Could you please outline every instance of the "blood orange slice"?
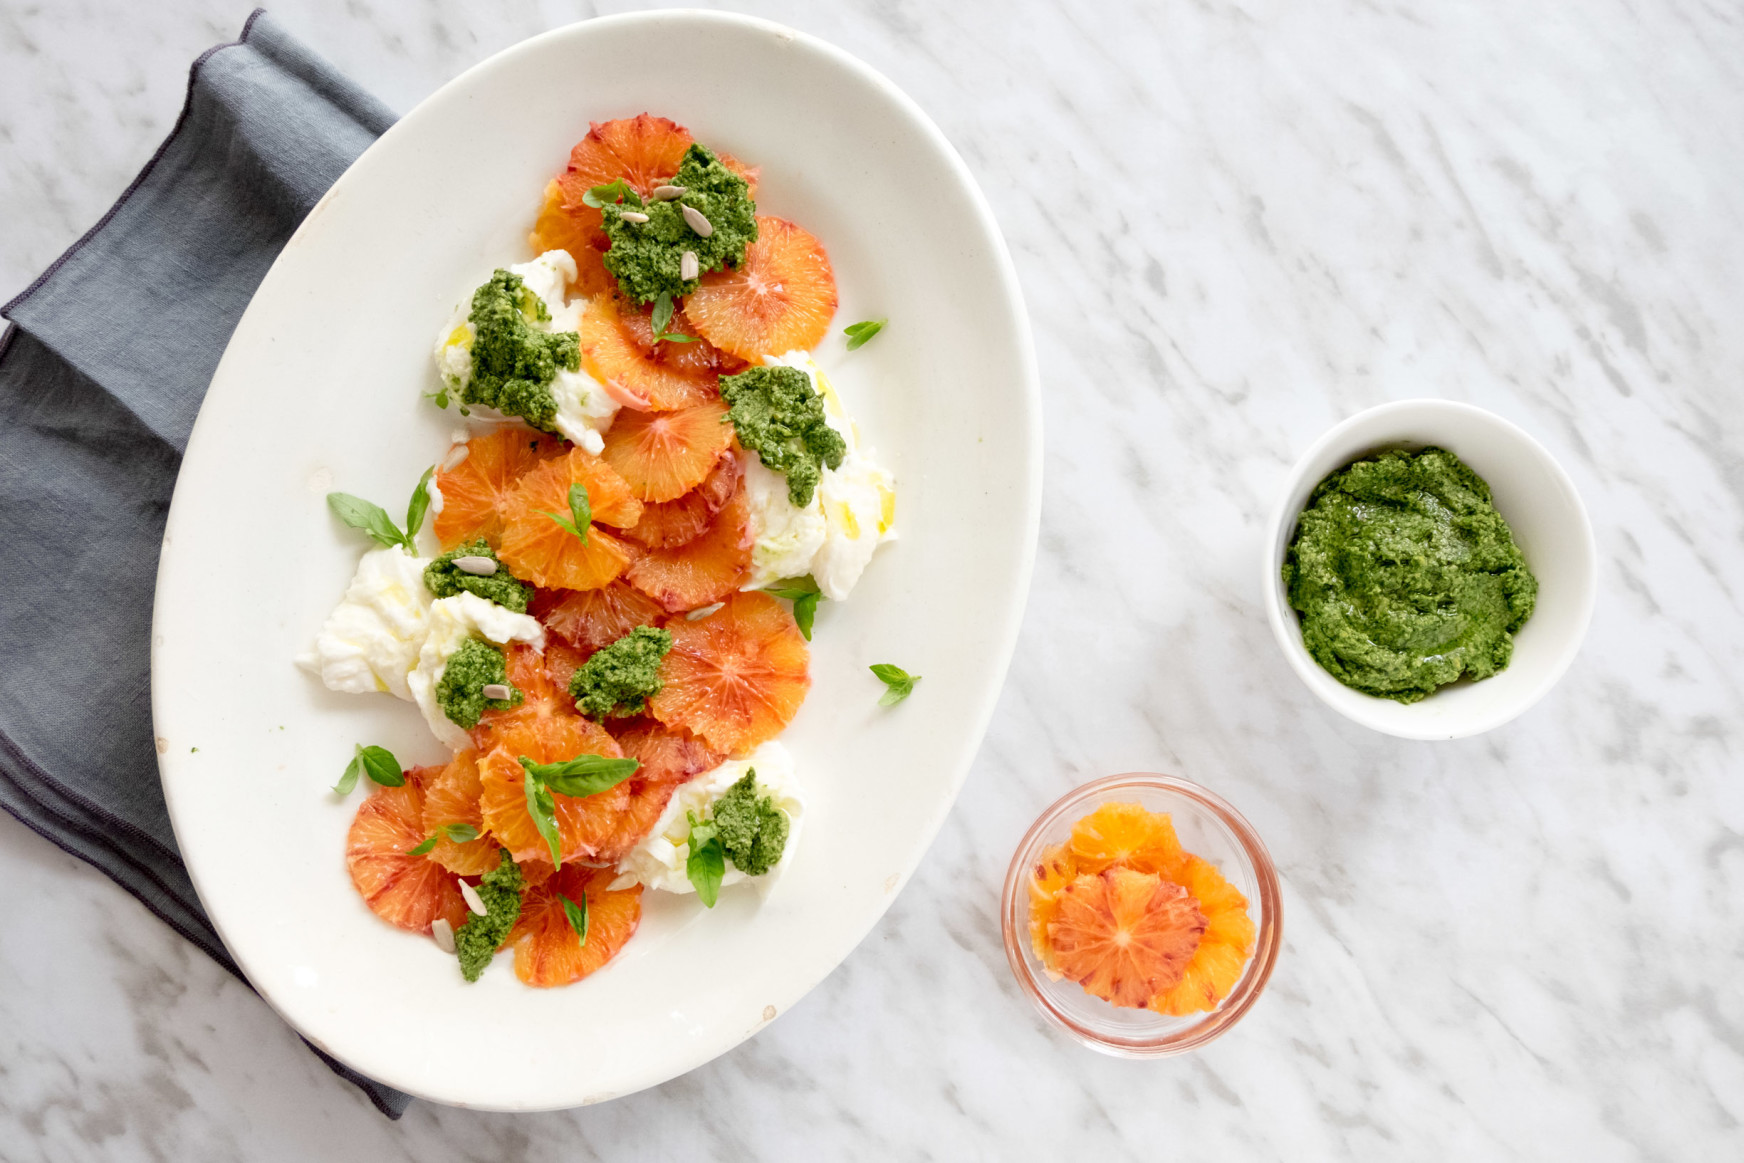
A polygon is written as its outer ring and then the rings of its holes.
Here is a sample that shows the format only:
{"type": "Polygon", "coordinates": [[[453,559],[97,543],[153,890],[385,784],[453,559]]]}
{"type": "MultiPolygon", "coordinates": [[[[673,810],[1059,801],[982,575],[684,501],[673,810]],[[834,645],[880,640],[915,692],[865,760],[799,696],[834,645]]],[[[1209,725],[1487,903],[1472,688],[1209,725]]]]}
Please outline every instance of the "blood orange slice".
{"type": "Polygon", "coordinates": [[[649,834],[678,787],[718,765],[725,757],[683,729],[668,729],[650,721],[640,721],[637,725],[618,731],[615,736],[625,754],[636,758],[643,764],[627,783],[630,798],[611,838],[601,847],[597,859],[603,862],[618,862],[649,834]]]}
{"type": "Polygon", "coordinates": [[[1179,983],[1205,929],[1205,919],[1184,889],[1151,873],[1138,872],[1116,866],[1097,874],[1081,874],[1059,892],[1057,917],[1048,924],[1047,939],[1053,962],[1063,976],[1078,983],[1088,992],[1117,1006],[1142,1007],[1156,994],[1179,983]]]}
{"type": "Polygon", "coordinates": [[[728,596],[721,609],[700,620],[673,619],[667,626],[674,643],[660,667],[663,689],[649,701],[652,714],[667,725],[687,727],[718,751],[741,755],[778,734],[795,715],[809,687],[809,650],[790,614],[777,600],[759,591],[728,596]]]}
{"type": "Polygon", "coordinates": [[[435,918],[445,918],[458,929],[468,913],[452,873],[425,855],[407,854],[423,841],[424,781],[436,775],[436,768],[417,768],[406,773],[406,782],[400,787],[377,787],[360,806],[348,834],[346,858],[352,882],[376,916],[400,928],[428,934],[435,918]]]}
{"type": "Polygon", "coordinates": [[[1068,845],[1060,844],[1045,849],[1031,871],[1029,885],[1031,945],[1033,950],[1051,976],[1057,980],[1060,976],[1047,936],[1049,924],[1057,918],[1059,910],[1059,896],[1064,887],[1077,878],[1078,870],[1068,845]]]}
{"type": "Polygon", "coordinates": [[[742,265],[704,274],[696,291],[685,300],[686,315],[699,334],[729,353],[754,362],[766,354],[779,355],[793,349],[810,350],[824,337],[838,304],[833,274],[826,252],[816,238],[795,224],[774,217],[758,216],[758,239],[749,245],[742,265]]]}
{"type": "Polygon", "coordinates": [[[699,486],[713,470],[721,453],[729,448],[734,435],[725,404],[717,398],[669,412],[621,414],[605,436],[601,457],[624,479],[635,496],[645,502],[668,502],[699,486]]]}
{"type": "Polygon", "coordinates": [[[746,361],[722,351],[698,335],[681,307],[676,307],[670,321],[664,329],[665,333],[690,337],[691,342],[664,340],[656,343],[652,323],[652,308],[631,310],[626,304],[619,302],[618,321],[626,336],[646,357],[685,374],[701,376],[736,373],[748,366],[746,361]]]}
{"type": "Polygon", "coordinates": [[[626,531],[630,538],[651,549],[672,549],[692,541],[709,528],[715,515],[737,492],[742,471],[737,457],[729,450],[720,454],[709,474],[696,488],[671,501],[646,503],[641,520],[634,528],[626,531]]]}
{"type": "Polygon", "coordinates": [[[1148,1003],[1149,1008],[1165,1015],[1182,1016],[1213,1010],[1240,979],[1248,957],[1237,948],[1223,941],[1208,941],[1201,944],[1179,981],[1172,986],[1157,992],[1148,1003]]]}
{"type": "MultiPolygon", "coordinates": [[[[632,411],[669,410],[708,400],[718,394],[712,368],[689,368],[656,356],[639,336],[644,335],[651,344],[652,334],[643,316],[621,304],[613,294],[599,294],[589,300],[577,324],[582,367],[620,404],[632,411]]],[[[662,348],[684,345],[663,343],[662,348]]]]}
{"type": "Polygon", "coordinates": [[[521,913],[509,939],[514,952],[515,975],[524,983],[542,988],[569,985],[599,969],[620,951],[640,924],[642,886],[615,891],[608,888],[615,876],[615,870],[565,866],[546,882],[523,893],[521,913]],[[587,933],[585,943],[575,931],[562,904],[565,897],[579,906],[586,899],[587,933]]]}
{"type": "Polygon", "coordinates": [[[427,782],[422,816],[424,837],[438,837],[428,857],[452,873],[462,876],[480,876],[499,865],[499,845],[484,829],[479,803],[482,787],[478,771],[478,754],[470,749],[459,753],[427,782]],[[473,841],[456,842],[440,832],[444,825],[467,824],[480,832],[473,841]]]}
{"type": "Polygon", "coordinates": [[[621,580],[597,589],[582,591],[542,591],[532,603],[532,612],[551,632],[588,654],[616,641],[640,625],[657,625],[665,611],[651,598],[621,580]]]}
{"type": "Polygon", "coordinates": [[[439,471],[434,478],[443,500],[441,511],[434,519],[433,530],[445,550],[482,536],[495,548],[501,541],[503,503],[522,476],[535,466],[560,454],[563,444],[557,438],[517,425],[505,425],[467,441],[465,457],[455,467],[439,471]]]}
{"type": "Polygon", "coordinates": [[[573,448],[566,456],[540,464],[527,473],[502,503],[503,528],[498,554],[517,576],[546,588],[591,589],[606,585],[624,572],[634,554],[626,544],[599,527],[601,523],[619,528],[635,526],[643,509],[624,481],[610,466],[581,448],[573,448]],[[570,518],[569,489],[576,483],[586,487],[595,525],[588,530],[585,544],[553,517],[570,518]]]}
{"type": "Polygon", "coordinates": [[[547,186],[541,207],[529,236],[529,244],[537,256],[555,248],[567,251],[576,262],[577,276],[571,287],[571,294],[589,296],[610,290],[616,283],[603,264],[602,253],[609,245],[609,241],[599,226],[599,210],[582,206],[592,218],[592,223],[565,206],[561,183],[554,178],[547,186]]]}
{"type": "Polygon", "coordinates": [[[589,189],[622,178],[646,200],[656,187],[675,174],[693,139],[687,129],[664,117],[655,117],[645,112],[632,118],[592,123],[588,134],[572,148],[568,168],[559,180],[566,204],[577,211],[591,210],[593,226],[598,227],[599,211],[585,206],[583,199],[589,189]]]}
{"type": "Polygon", "coordinates": [[[631,584],[674,613],[690,611],[723,599],[738,588],[750,566],[754,545],[749,502],[742,489],[718,512],[705,533],[675,548],[646,551],[631,564],[626,575],[631,584]]]}
{"type": "Polygon", "coordinates": [[[1168,814],[1150,812],[1138,803],[1105,803],[1074,825],[1069,841],[1079,872],[1099,872],[1115,864],[1143,872],[1155,872],[1174,881],[1180,864],[1185,857],[1168,814]]]}

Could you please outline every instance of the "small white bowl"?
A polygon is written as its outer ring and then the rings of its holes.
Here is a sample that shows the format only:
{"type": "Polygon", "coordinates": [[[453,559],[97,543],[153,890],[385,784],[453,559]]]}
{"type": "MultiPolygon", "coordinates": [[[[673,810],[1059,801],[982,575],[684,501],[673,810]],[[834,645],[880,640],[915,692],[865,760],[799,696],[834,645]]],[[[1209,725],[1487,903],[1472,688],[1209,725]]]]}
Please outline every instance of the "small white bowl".
{"type": "Polygon", "coordinates": [[[1542,446],[1514,424],[1480,408],[1447,400],[1417,399],[1384,404],[1350,417],[1324,434],[1293,467],[1270,524],[1272,534],[1264,554],[1266,609],[1275,636],[1294,670],[1322,701],[1354,721],[1387,734],[1410,739],[1454,739],[1478,734],[1506,723],[1534,705],[1563,676],[1584,639],[1596,596],[1596,551],[1588,516],[1570,478],[1542,446]],[[1393,448],[1415,450],[1435,445],[1452,451],[1490,485],[1493,500],[1540,585],[1534,612],[1516,635],[1512,661],[1506,669],[1483,681],[1460,680],[1411,705],[1368,695],[1344,686],[1313,659],[1303,644],[1299,618],[1289,604],[1280,570],[1309,494],[1326,476],[1360,458],[1393,448]]]}

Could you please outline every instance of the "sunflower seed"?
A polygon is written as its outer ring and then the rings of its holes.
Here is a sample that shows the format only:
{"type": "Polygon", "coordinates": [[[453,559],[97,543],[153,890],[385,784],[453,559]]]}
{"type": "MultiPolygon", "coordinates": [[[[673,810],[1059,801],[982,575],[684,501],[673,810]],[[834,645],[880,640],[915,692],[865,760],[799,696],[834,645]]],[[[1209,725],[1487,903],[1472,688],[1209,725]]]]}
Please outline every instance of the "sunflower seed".
{"type": "Polygon", "coordinates": [[[453,446],[441,464],[441,470],[445,472],[451,471],[456,468],[467,459],[470,452],[469,444],[460,441],[453,446]]]}
{"type": "Polygon", "coordinates": [[[695,621],[704,619],[724,607],[724,602],[718,602],[713,604],[693,610],[686,614],[687,621],[695,621]]]}
{"type": "Polygon", "coordinates": [[[432,935],[440,949],[446,953],[453,954],[456,950],[453,927],[445,918],[437,918],[432,922],[431,931],[432,935]]]}
{"type": "Polygon", "coordinates": [[[625,221],[637,224],[643,224],[649,222],[649,217],[647,214],[635,211],[624,211],[620,213],[620,218],[625,221]]]}
{"type": "Polygon", "coordinates": [[[692,251],[684,251],[681,256],[681,264],[680,269],[681,279],[687,281],[698,278],[700,273],[700,265],[697,255],[692,251]]]}
{"type": "Polygon", "coordinates": [[[498,562],[490,557],[484,556],[469,555],[452,559],[452,564],[460,571],[471,575],[487,577],[496,575],[499,568],[498,562]]]}
{"type": "Polygon", "coordinates": [[[461,894],[471,912],[479,916],[487,916],[488,910],[474,887],[463,880],[458,880],[461,894]]]}
{"type": "Polygon", "coordinates": [[[511,687],[505,684],[498,683],[484,684],[481,690],[482,695],[489,700],[505,701],[512,698],[513,691],[511,687]]]}
{"type": "Polygon", "coordinates": [[[683,216],[690,227],[700,237],[707,238],[712,236],[714,228],[707,218],[694,207],[686,204],[681,207],[683,216]]]}
{"type": "Polygon", "coordinates": [[[663,185],[656,188],[653,193],[654,199],[658,201],[668,201],[676,199],[687,192],[687,187],[672,185],[663,185]]]}

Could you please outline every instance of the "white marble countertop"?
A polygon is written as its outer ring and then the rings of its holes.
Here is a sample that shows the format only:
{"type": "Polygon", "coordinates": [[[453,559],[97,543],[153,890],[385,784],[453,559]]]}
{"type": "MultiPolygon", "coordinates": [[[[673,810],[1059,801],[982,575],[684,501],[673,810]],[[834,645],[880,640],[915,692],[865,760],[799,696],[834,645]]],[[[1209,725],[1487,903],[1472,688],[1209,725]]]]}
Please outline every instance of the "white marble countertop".
{"type": "MultiPolygon", "coordinates": [[[[527,1117],[416,1106],[395,1125],[314,1059],[260,1001],[96,873],[0,815],[0,872],[11,905],[0,948],[0,1156],[28,1159],[902,1158],[1037,1157],[1688,1159],[1744,1155],[1744,690],[1744,24],[1718,4],[1493,0],[1436,6],[1239,0],[1112,4],[760,0],[742,6],[843,44],[897,81],[936,118],[982,183],[1010,242],[1035,325],[1047,410],[1046,498],[1036,583],[1003,702],[955,813],[893,910],[830,979],[751,1043],[664,1087],[591,1109],[527,1117]],[[1264,622],[1255,567],[1265,517],[1289,464],[1324,428],[1364,406],[1419,394],[1468,400],[1516,420],[1558,456],[1587,500],[1601,552],[1600,602],[1585,649],[1556,691],[1516,723],[1469,742],[1415,745],[1374,735],[1320,706],[1286,667],[1264,622]],[[1239,1028],[1204,1052],[1173,1062],[1106,1060],[1045,1029],[1009,979],[996,920],[997,889],[1015,841],[1039,808],[1082,779],[1127,769],[1169,770],[1209,784],[1254,820],[1283,873],[1287,940],[1269,992],[1239,1028]]],[[[16,292],[105,210],[171,127],[191,58],[240,29],[246,3],[0,0],[0,300],[16,292]]],[[[395,107],[405,109],[470,63],[589,6],[282,0],[274,15],[395,107]]]]}

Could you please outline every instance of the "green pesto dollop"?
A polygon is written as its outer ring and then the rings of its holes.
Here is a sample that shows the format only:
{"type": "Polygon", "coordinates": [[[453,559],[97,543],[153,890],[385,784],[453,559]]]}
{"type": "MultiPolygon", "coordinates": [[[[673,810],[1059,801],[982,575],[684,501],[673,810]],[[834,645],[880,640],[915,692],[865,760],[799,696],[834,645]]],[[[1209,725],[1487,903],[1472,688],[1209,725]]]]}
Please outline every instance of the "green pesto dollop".
{"type": "Polygon", "coordinates": [[[755,780],[755,770],[751,769],[713,804],[712,817],[725,854],[737,868],[750,876],[764,875],[781,859],[788,838],[790,826],[788,819],[768,795],[759,793],[755,780]]]}
{"type": "Polygon", "coordinates": [[[505,415],[520,417],[535,428],[552,432],[557,404],[551,386],[558,369],[579,369],[579,339],[575,332],[547,332],[534,325],[551,321],[546,304],[515,274],[500,268],[474,293],[469,319],[476,331],[471,350],[472,372],[461,393],[462,404],[490,407],[505,415]]]}
{"type": "Polygon", "coordinates": [[[438,557],[424,570],[423,578],[427,589],[438,599],[455,596],[463,592],[471,593],[500,605],[516,613],[526,613],[533,587],[516,579],[483,538],[459,545],[438,557]],[[498,571],[489,577],[467,573],[452,563],[459,557],[483,557],[498,562],[498,571]]]}
{"type": "Polygon", "coordinates": [[[604,231],[612,243],[603,260],[624,293],[645,304],[665,293],[677,298],[695,291],[700,280],[681,277],[681,262],[684,251],[696,253],[700,273],[742,263],[747,245],[758,237],[754,205],[747,182],[727,168],[706,146],[691,144],[670,184],[685,187],[685,194],[671,201],[609,203],[602,207],[604,231]],[[702,213],[714,230],[707,239],[696,233],[684,216],[684,205],[702,213]],[[625,211],[648,215],[645,224],[623,219],[625,211]]]}
{"type": "Polygon", "coordinates": [[[847,447],[842,436],[826,422],[823,398],[804,371],[788,366],[757,366],[737,375],[720,378],[721,395],[729,405],[729,417],[743,446],[757,452],[764,466],[787,476],[789,500],[798,508],[810,505],[824,468],[839,469],[847,447]]]}
{"type": "Polygon", "coordinates": [[[1370,695],[1412,703],[1465,676],[1478,681],[1505,669],[1512,657],[1513,637],[1533,611],[1538,586],[1500,513],[1493,507],[1489,486],[1453,453],[1432,446],[1415,453],[1396,450],[1354,462],[1323,479],[1311,496],[1283,563],[1282,576],[1291,605],[1299,613],[1305,647],[1316,661],[1343,684],[1370,695]]]}
{"type": "Polygon", "coordinates": [[[476,726],[484,709],[504,710],[522,704],[524,693],[512,686],[510,699],[487,699],[482,688],[492,684],[507,684],[506,660],[500,649],[474,637],[465,641],[449,658],[436,687],[436,702],[452,722],[467,730],[476,726]]]}
{"type": "Polygon", "coordinates": [[[663,685],[659,675],[660,664],[673,644],[669,631],[643,625],[596,652],[572,674],[568,689],[580,713],[600,721],[610,715],[632,715],[644,712],[648,699],[659,693],[663,685]]]}
{"type": "Polygon", "coordinates": [[[454,933],[457,956],[463,976],[469,982],[476,982],[513,929],[521,910],[524,877],[507,849],[500,849],[500,866],[485,873],[476,889],[487,910],[484,916],[469,913],[467,921],[454,933]]]}

